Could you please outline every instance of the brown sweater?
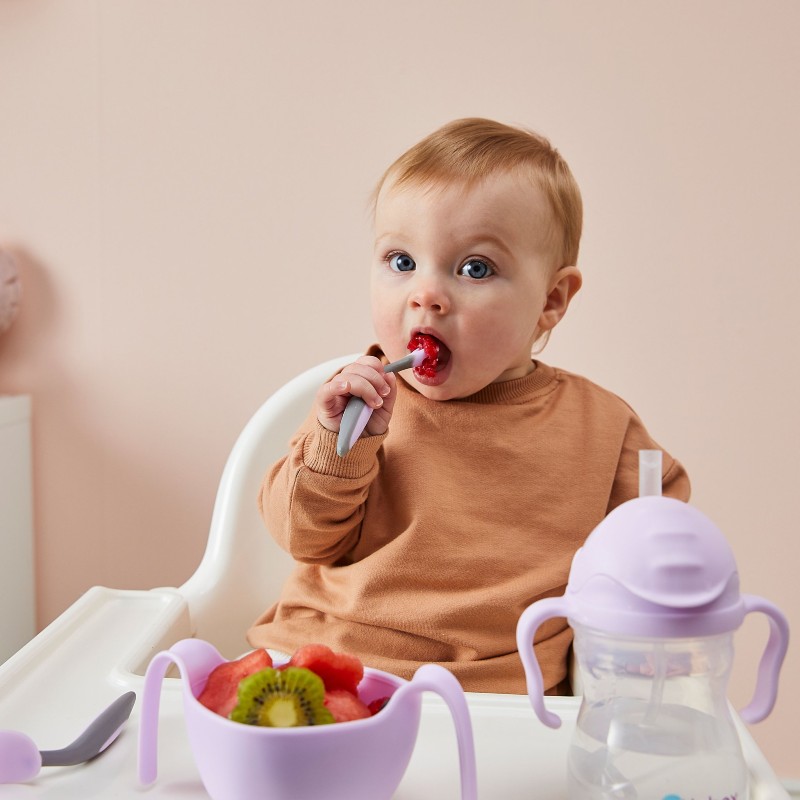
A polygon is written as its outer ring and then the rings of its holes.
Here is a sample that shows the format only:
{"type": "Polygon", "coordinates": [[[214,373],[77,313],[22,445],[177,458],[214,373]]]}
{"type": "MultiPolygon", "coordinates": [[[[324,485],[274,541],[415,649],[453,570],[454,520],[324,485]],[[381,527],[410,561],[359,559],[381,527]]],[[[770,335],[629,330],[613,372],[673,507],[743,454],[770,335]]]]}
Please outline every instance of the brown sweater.
{"type": "MultiPolygon", "coordinates": [[[[290,452],[268,472],[259,502],[271,534],[298,562],[277,603],[266,611],[248,632],[249,643],[290,652],[306,643],[326,643],[335,650],[358,655],[365,664],[409,678],[422,663],[435,662],[451,670],[467,691],[525,693],[525,678],[514,640],[517,621],[523,609],[540,598],[563,594],[574,552],[610,509],[638,494],[638,450],[659,449],[629,405],[586,379],[537,362],[536,369],[524,378],[491,385],[469,398],[444,402],[427,400],[401,379],[388,434],[361,438],[344,460],[335,455],[336,435],[321,427],[312,414],[291,441],[290,452]]],[[[546,687],[553,689],[565,679],[571,632],[563,619],[553,619],[539,629],[535,647],[546,687]]],[[[664,493],[687,501],[690,483],[681,465],[664,453],[664,493]]]]}

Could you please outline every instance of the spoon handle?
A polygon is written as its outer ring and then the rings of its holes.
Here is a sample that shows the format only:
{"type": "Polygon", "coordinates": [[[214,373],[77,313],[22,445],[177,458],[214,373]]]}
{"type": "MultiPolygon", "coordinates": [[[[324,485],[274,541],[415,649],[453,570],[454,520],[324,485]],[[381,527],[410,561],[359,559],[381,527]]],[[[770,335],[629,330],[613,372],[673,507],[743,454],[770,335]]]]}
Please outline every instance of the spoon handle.
{"type": "Polygon", "coordinates": [[[118,698],[96,717],[75,741],[63,748],[57,750],[41,751],[42,766],[68,766],[83,763],[100,754],[114,741],[130,714],[136,699],[135,692],[129,691],[118,698]]]}

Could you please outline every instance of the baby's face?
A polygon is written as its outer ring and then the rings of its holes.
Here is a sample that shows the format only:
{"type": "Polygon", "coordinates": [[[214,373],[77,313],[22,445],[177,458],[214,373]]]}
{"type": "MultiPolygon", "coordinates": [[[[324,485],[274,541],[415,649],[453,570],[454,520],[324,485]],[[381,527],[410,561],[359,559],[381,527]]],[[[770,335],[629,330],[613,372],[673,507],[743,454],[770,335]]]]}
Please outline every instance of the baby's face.
{"type": "Polygon", "coordinates": [[[419,331],[434,336],[440,343],[439,367],[434,377],[403,373],[424,396],[438,400],[468,397],[491,383],[521,377],[532,371],[531,349],[540,332],[539,323],[554,271],[553,250],[548,234],[551,216],[542,192],[522,177],[499,172],[468,188],[461,183],[432,187],[409,185],[396,188],[390,180],[381,190],[376,208],[374,252],[371,283],[373,322],[379,342],[390,361],[404,356],[411,336],[419,331]]]}

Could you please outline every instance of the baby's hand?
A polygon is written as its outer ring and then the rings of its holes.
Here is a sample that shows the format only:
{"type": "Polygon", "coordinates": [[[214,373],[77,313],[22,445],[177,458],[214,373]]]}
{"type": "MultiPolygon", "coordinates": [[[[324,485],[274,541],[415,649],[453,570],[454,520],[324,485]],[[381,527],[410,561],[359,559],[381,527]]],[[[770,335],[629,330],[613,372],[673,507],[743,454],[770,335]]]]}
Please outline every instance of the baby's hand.
{"type": "Polygon", "coordinates": [[[396,395],[396,379],[393,373],[384,373],[382,361],[373,356],[362,356],[355,362],[347,366],[331,380],[319,389],[316,398],[318,421],[327,429],[334,432],[339,432],[343,412],[351,395],[361,397],[373,411],[364,431],[369,435],[379,435],[385,433],[388,427],[396,395]]]}

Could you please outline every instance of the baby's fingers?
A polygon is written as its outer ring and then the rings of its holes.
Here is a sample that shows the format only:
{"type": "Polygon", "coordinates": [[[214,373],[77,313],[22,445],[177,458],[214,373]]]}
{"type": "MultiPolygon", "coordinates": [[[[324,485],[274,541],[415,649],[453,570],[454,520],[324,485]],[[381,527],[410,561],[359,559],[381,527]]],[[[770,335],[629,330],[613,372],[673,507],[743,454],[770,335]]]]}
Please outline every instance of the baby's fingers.
{"type": "Polygon", "coordinates": [[[317,393],[316,400],[320,422],[323,417],[331,419],[340,417],[350,396],[350,382],[340,375],[332,380],[322,385],[317,393]]]}
{"type": "Polygon", "coordinates": [[[380,408],[375,409],[368,422],[366,428],[367,433],[371,435],[378,435],[384,433],[388,428],[397,394],[395,389],[396,385],[395,379],[395,375],[390,373],[386,375],[387,381],[390,385],[390,393],[383,399],[383,403],[380,408]]]}
{"type": "Polygon", "coordinates": [[[363,400],[371,409],[380,409],[384,401],[369,382],[355,375],[351,381],[342,374],[333,380],[323,385],[317,393],[317,418],[324,427],[334,432],[339,432],[342,415],[351,397],[364,395],[363,400]]]}
{"type": "Polygon", "coordinates": [[[374,409],[383,406],[383,399],[390,393],[392,385],[387,379],[387,375],[383,370],[383,366],[377,358],[367,356],[349,365],[336,377],[340,380],[347,380],[349,384],[348,393],[361,398],[368,405],[374,409]]]}
{"type": "Polygon", "coordinates": [[[364,356],[348,365],[330,381],[322,386],[317,394],[317,416],[320,423],[329,430],[339,432],[342,415],[351,396],[361,398],[368,408],[374,410],[383,409],[387,410],[385,429],[393,403],[394,375],[384,373],[382,364],[376,357],[364,356]]]}

